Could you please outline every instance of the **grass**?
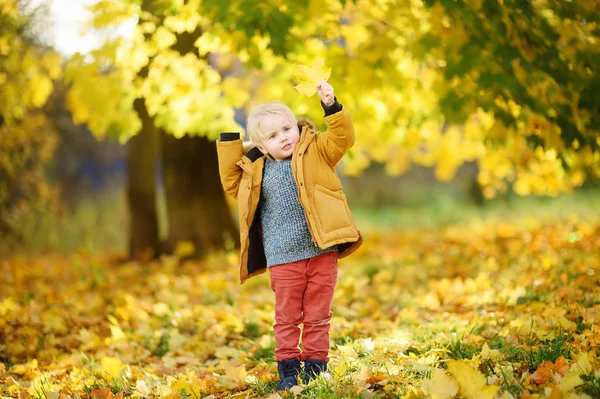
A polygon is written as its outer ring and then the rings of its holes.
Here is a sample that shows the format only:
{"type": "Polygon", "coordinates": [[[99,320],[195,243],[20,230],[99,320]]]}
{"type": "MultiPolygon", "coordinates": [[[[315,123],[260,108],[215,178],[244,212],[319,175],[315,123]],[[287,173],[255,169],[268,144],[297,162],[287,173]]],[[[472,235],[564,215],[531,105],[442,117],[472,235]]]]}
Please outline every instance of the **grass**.
{"type": "Polygon", "coordinates": [[[593,374],[581,377],[585,383],[578,389],[581,393],[584,393],[588,395],[592,398],[600,398],[600,374],[593,374]]]}
{"type": "Polygon", "coordinates": [[[448,356],[453,359],[461,360],[462,359],[470,359],[481,352],[481,348],[469,344],[464,342],[461,338],[457,338],[448,344],[446,348],[448,352],[448,356]]]}
{"type": "Polygon", "coordinates": [[[503,198],[499,198],[486,202],[483,206],[478,206],[465,200],[442,193],[435,193],[428,198],[423,198],[417,202],[403,204],[385,205],[378,207],[365,207],[351,204],[351,208],[357,224],[362,230],[377,231],[393,230],[400,227],[429,228],[437,228],[459,223],[467,224],[484,219],[502,220],[508,217],[517,220],[523,218],[527,220],[542,219],[552,215],[574,212],[581,214],[595,214],[600,207],[600,189],[583,189],[576,191],[573,195],[563,194],[555,198],[535,196],[525,197],[514,196],[503,198]]]}
{"type": "MultiPolygon", "coordinates": [[[[530,219],[543,218],[553,214],[569,212],[594,213],[600,206],[600,188],[580,189],[572,195],[564,194],[555,198],[534,196],[528,197],[520,197],[512,195],[488,201],[481,206],[476,206],[449,184],[442,186],[433,184],[430,191],[420,188],[412,195],[406,195],[403,200],[396,203],[378,206],[361,206],[359,198],[349,198],[353,215],[359,228],[365,232],[378,231],[382,232],[402,228],[438,228],[454,224],[469,223],[484,219],[502,220],[508,216],[515,219],[523,218],[530,219]]],[[[25,221],[21,227],[23,235],[28,239],[16,251],[30,254],[51,252],[66,254],[83,250],[92,254],[125,252],[127,247],[127,227],[128,215],[125,195],[122,190],[103,193],[98,196],[80,199],[73,209],[64,208],[60,214],[37,214],[25,221]]],[[[376,274],[376,268],[371,268],[366,275],[376,274]]],[[[164,218],[164,204],[161,205],[160,216],[164,218]]],[[[0,241],[0,253],[7,251],[0,241]]]]}
{"type": "Polygon", "coordinates": [[[571,351],[569,345],[570,338],[565,335],[561,335],[552,341],[537,343],[521,351],[522,353],[519,360],[522,360],[527,365],[530,372],[534,372],[544,361],[548,361],[555,363],[559,357],[563,357],[566,359],[571,359],[571,351]]]}

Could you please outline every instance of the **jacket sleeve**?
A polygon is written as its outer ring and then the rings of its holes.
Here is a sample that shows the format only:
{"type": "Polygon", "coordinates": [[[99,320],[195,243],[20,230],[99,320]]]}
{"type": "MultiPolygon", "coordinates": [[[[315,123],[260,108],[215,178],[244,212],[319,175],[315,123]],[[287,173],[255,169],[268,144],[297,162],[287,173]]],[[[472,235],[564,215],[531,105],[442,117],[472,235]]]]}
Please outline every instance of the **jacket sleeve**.
{"type": "Polygon", "coordinates": [[[355,134],[350,111],[340,105],[336,100],[332,106],[328,107],[324,106],[325,112],[325,119],[327,126],[326,132],[318,134],[316,138],[317,147],[320,153],[326,160],[331,167],[334,167],[348,150],[352,147],[355,141],[355,134]]]}
{"type": "Polygon", "coordinates": [[[242,169],[236,163],[243,157],[243,145],[239,133],[233,133],[227,132],[220,134],[220,140],[217,140],[217,149],[219,169],[220,178],[224,191],[235,199],[238,197],[238,191],[242,175],[242,169]]]}

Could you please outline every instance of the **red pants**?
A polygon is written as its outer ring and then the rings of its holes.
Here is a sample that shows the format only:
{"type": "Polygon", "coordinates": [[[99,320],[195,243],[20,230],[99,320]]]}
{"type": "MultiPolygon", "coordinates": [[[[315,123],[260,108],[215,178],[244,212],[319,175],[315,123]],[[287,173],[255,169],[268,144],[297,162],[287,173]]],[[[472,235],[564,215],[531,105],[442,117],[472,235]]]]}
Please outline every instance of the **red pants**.
{"type": "Polygon", "coordinates": [[[269,267],[271,287],[275,293],[275,319],[274,332],[277,346],[275,352],[277,361],[292,359],[304,360],[311,359],[329,361],[328,355],[330,347],[329,335],[330,321],[332,316],[331,307],[334,291],[337,280],[337,252],[333,251],[311,258],[285,264],[269,267]],[[303,352],[299,350],[300,326],[303,322],[302,340],[303,352]]]}

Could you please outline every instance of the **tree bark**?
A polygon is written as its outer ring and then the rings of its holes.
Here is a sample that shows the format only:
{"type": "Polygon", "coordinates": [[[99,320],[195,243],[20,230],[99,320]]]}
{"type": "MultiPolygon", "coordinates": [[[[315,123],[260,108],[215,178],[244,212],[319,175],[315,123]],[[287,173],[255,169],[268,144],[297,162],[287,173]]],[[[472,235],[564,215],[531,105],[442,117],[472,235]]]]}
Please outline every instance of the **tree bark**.
{"type": "Polygon", "coordinates": [[[238,230],[227,204],[221,185],[218,172],[218,164],[215,144],[204,137],[185,137],[178,139],[166,133],[163,137],[162,156],[169,229],[168,237],[164,244],[164,251],[172,252],[179,241],[192,241],[196,248],[196,256],[201,257],[212,251],[239,247],[238,230]]]}
{"type": "Polygon", "coordinates": [[[156,178],[155,174],[157,141],[158,135],[152,119],[148,114],[144,100],[139,98],[134,101],[134,106],[142,122],[142,128],[138,134],[129,140],[127,144],[127,195],[130,219],[129,228],[129,257],[144,260],[156,257],[160,252],[160,246],[158,234],[158,224],[156,202],[156,178]]]}

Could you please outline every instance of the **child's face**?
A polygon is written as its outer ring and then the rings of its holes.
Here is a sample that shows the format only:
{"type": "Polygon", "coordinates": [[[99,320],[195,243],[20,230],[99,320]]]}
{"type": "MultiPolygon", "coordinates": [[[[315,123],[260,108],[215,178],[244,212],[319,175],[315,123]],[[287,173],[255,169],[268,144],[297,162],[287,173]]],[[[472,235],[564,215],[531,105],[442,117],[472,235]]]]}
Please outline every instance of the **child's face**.
{"type": "Polygon", "coordinates": [[[266,133],[261,142],[257,147],[264,153],[269,153],[277,162],[288,158],[292,155],[293,150],[299,139],[299,130],[297,125],[284,116],[276,115],[268,115],[261,118],[260,123],[260,130],[266,133]]]}

